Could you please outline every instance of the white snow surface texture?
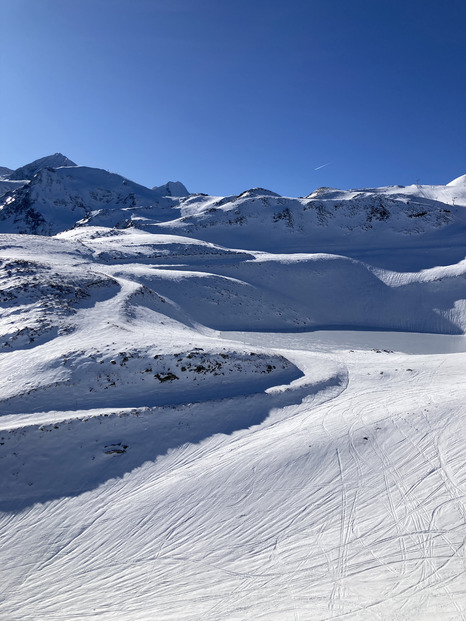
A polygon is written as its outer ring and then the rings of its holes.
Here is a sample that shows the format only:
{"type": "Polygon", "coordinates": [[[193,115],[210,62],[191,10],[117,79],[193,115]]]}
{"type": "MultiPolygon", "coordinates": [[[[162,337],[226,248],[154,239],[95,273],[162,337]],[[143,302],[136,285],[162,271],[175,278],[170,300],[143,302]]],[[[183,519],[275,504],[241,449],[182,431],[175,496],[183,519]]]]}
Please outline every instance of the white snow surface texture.
{"type": "Polygon", "coordinates": [[[388,187],[343,191],[324,187],[303,198],[287,198],[258,187],[228,198],[189,193],[180,181],[149,189],[108,171],[79,166],[58,152],[17,170],[1,167],[0,204],[0,618],[5,621],[74,620],[184,621],[445,620],[466,619],[466,174],[445,186],[388,187]]]}

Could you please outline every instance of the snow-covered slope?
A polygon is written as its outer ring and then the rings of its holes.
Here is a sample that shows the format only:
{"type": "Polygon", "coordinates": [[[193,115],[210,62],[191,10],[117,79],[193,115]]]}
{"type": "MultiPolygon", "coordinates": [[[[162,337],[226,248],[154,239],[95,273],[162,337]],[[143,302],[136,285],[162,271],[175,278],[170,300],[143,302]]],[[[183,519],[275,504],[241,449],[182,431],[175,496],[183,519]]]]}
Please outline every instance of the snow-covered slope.
{"type": "Polygon", "coordinates": [[[285,198],[259,187],[227,198],[190,195],[180,182],[149,189],[106,171],[56,162],[7,187],[0,213],[0,537],[0,618],[8,621],[54,619],[221,621],[256,619],[448,620],[466,618],[464,576],[466,387],[463,378],[466,361],[466,177],[444,186],[393,187],[345,191],[323,188],[302,199],[285,198]]]}
{"type": "MultiPolygon", "coordinates": [[[[304,199],[285,198],[265,192],[251,191],[237,197],[219,198],[192,196],[181,205],[181,218],[173,222],[153,225],[160,230],[187,235],[222,244],[248,249],[259,249],[269,251],[322,252],[330,249],[349,250],[356,248],[379,247],[381,242],[388,246],[423,244],[431,244],[447,230],[464,235],[466,228],[466,185],[459,185],[454,188],[449,186],[416,188],[416,192],[411,188],[383,188],[376,190],[344,191],[321,189],[304,199]]],[[[148,229],[150,222],[140,222],[136,225],[148,229]]]]}
{"type": "MultiPolygon", "coordinates": [[[[390,269],[412,270],[460,261],[465,255],[466,223],[466,182],[460,178],[456,183],[445,186],[428,186],[392,187],[350,191],[341,191],[324,188],[303,199],[281,197],[272,192],[257,188],[232,197],[211,197],[203,195],[191,195],[179,201],[179,218],[175,210],[172,217],[162,222],[149,211],[136,208],[127,213],[126,225],[157,233],[182,235],[230,247],[271,252],[293,253],[300,252],[330,252],[368,261],[390,269]],[[403,254],[396,251],[404,248],[403,254]]],[[[121,226],[116,214],[100,212],[86,220],[85,225],[121,226]]]]}
{"type": "Polygon", "coordinates": [[[0,209],[0,229],[5,232],[11,232],[50,235],[72,227],[79,221],[87,222],[90,217],[106,221],[109,217],[114,226],[128,218],[133,208],[138,207],[142,212],[149,211],[153,220],[167,219],[171,214],[170,207],[174,204],[172,199],[163,197],[163,192],[146,188],[115,174],[95,168],[73,166],[54,169],[45,168],[35,175],[30,183],[3,198],[3,205],[0,209]]]}
{"type": "Polygon", "coordinates": [[[85,407],[109,404],[148,405],[188,401],[202,395],[206,398],[238,391],[246,392],[252,379],[254,388],[266,387],[279,371],[285,378],[298,373],[285,359],[275,363],[273,356],[250,352],[230,352],[218,347],[212,339],[193,330],[194,325],[188,304],[185,309],[146,286],[127,278],[111,275],[111,270],[91,260],[91,253],[81,244],[61,240],[4,236],[1,241],[3,318],[0,347],[7,353],[0,357],[2,385],[0,406],[2,414],[41,410],[51,399],[65,409],[70,409],[78,402],[85,407]],[[20,381],[18,373],[10,375],[11,367],[17,367],[25,381],[20,381]],[[148,342],[140,334],[152,334],[157,336],[148,342]]]}

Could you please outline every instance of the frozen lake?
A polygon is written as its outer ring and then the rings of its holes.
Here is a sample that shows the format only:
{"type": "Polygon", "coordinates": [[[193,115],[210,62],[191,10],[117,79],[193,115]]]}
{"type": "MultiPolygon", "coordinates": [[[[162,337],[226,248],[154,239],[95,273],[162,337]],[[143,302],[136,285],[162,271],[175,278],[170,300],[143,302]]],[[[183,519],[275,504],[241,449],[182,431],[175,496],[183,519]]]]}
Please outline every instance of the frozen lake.
{"type": "Polygon", "coordinates": [[[220,336],[226,339],[238,341],[251,346],[256,346],[324,352],[353,349],[358,350],[370,350],[374,349],[387,350],[419,355],[432,354],[445,354],[466,352],[466,335],[448,335],[424,333],[328,330],[321,331],[285,333],[239,332],[234,331],[221,332],[220,336]]]}

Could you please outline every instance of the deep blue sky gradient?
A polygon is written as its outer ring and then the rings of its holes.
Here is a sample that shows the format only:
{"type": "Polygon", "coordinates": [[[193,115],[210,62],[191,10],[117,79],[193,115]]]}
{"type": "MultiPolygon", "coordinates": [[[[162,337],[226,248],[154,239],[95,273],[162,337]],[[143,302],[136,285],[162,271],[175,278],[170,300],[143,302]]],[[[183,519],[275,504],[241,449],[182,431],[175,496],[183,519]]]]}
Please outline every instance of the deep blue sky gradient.
{"type": "Polygon", "coordinates": [[[466,2],[461,0],[2,0],[0,115],[1,123],[0,164],[14,168],[58,150],[78,163],[109,169],[150,187],[171,180],[183,180],[189,190],[224,195],[259,185],[289,196],[305,195],[322,185],[343,188],[415,183],[445,183],[466,172],[466,2]]]}

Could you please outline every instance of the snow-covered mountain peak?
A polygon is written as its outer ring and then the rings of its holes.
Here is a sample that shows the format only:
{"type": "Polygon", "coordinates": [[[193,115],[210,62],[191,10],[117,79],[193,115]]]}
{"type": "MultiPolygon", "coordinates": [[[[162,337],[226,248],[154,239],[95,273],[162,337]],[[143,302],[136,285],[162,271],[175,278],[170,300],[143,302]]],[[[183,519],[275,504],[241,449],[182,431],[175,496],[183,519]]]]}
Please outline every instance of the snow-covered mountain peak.
{"type": "Polygon", "coordinates": [[[447,187],[462,187],[466,188],[466,174],[453,179],[453,180],[447,184],[447,187]]]}
{"type": "Polygon", "coordinates": [[[152,219],[159,220],[162,210],[171,207],[174,199],[164,198],[157,192],[133,182],[117,174],[100,169],[83,166],[69,166],[71,167],[43,168],[37,173],[28,184],[5,195],[0,211],[1,231],[6,232],[31,233],[35,234],[50,235],[73,227],[77,222],[85,221],[92,216],[98,217],[103,212],[103,224],[108,225],[106,212],[113,210],[111,226],[131,219],[131,210],[136,208],[151,209],[152,219]]]}
{"type": "Polygon", "coordinates": [[[323,186],[318,188],[308,195],[303,198],[305,198],[309,199],[314,198],[320,198],[324,197],[331,196],[335,193],[339,193],[342,191],[341,190],[334,188],[323,186]]]}
{"type": "Polygon", "coordinates": [[[39,159],[38,159],[17,169],[10,174],[8,178],[12,180],[31,180],[38,171],[47,168],[55,168],[77,166],[74,162],[61,153],[56,153],[39,159]]]}
{"type": "Polygon", "coordinates": [[[161,196],[184,197],[189,196],[190,193],[184,185],[184,184],[178,181],[174,182],[170,181],[160,186],[155,186],[151,189],[155,191],[161,196]]]}
{"type": "Polygon", "coordinates": [[[241,193],[237,198],[252,198],[264,196],[277,197],[278,199],[281,195],[274,192],[260,187],[254,187],[256,188],[249,189],[241,193]]]}

